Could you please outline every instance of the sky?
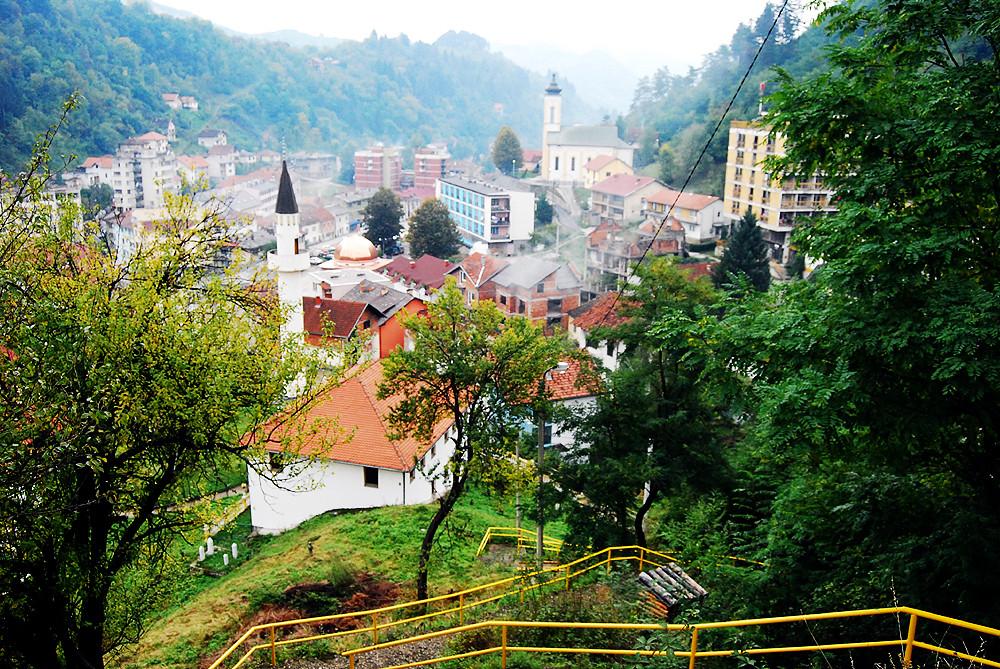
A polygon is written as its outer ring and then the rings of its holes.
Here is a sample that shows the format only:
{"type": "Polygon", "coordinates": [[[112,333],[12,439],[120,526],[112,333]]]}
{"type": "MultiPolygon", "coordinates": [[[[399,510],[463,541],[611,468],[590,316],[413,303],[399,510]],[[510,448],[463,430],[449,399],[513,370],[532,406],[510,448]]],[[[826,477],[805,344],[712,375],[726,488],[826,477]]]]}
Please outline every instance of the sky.
{"type": "Polygon", "coordinates": [[[377,0],[318,2],[314,0],[160,0],[163,4],[189,12],[220,25],[248,34],[288,29],[331,37],[363,39],[373,32],[392,37],[404,32],[410,39],[431,42],[448,30],[464,30],[480,35],[494,44],[516,45],[543,44],[573,53],[603,50],[639,75],[649,74],[664,64],[675,72],[700,63],[703,55],[728,42],[738,25],[756,19],[768,0],[633,0],[622,5],[591,0],[377,0]]]}

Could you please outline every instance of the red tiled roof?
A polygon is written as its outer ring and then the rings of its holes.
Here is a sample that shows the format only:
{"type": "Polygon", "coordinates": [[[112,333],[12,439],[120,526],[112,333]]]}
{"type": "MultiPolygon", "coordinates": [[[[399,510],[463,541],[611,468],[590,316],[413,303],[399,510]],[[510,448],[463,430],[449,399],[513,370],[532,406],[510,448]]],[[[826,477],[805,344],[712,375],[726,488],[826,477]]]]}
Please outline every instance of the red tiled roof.
{"type": "Polygon", "coordinates": [[[97,167],[104,169],[111,169],[113,165],[113,156],[109,155],[102,156],[94,156],[88,157],[79,165],[84,168],[97,167]]]}
{"type": "Polygon", "coordinates": [[[542,156],[542,151],[533,149],[522,149],[522,158],[523,162],[537,162],[541,160],[542,156]]]}
{"type": "Polygon", "coordinates": [[[430,440],[426,444],[410,437],[393,442],[386,436],[388,416],[401,398],[393,397],[382,400],[377,399],[378,386],[382,379],[382,366],[379,360],[339,385],[328,390],[308,412],[305,419],[312,429],[303,430],[296,426],[282,426],[275,430],[264,447],[270,451],[293,451],[300,455],[315,456],[337,461],[408,472],[415,463],[451,426],[451,421],[441,420],[433,429],[430,440]]]}
{"type": "Polygon", "coordinates": [[[179,155],[176,160],[190,170],[199,169],[208,169],[208,162],[202,156],[195,156],[179,155]]]}
{"type": "MultiPolygon", "coordinates": [[[[245,183],[269,181],[278,182],[279,172],[278,168],[261,168],[243,175],[234,175],[225,179],[219,183],[218,188],[222,189],[229,188],[245,183]]],[[[203,161],[207,168],[207,162],[204,158],[196,157],[197,160],[203,161]]]]}
{"type": "Polygon", "coordinates": [[[398,196],[402,199],[407,199],[411,198],[421,200],[421,201],[435,197],[435,191],[433,187],[412,187],[398,191],[398,196]]]}
{"type": "Polygon", "coordinates": [[[208,155],[226,155],[231,154],[235,151],[233,146],[228,144],[222,145],[214,145],[209,148],[208,155]]]}
{"type": "Polygon", "coordinates": [[[156,141],[167,140],[167,137],[159,133],[155,132],[148,132],[133,138],[141,141],[156,141]]]}
{"type": "MultiPolygon", "coordinates": [[[[367,310],[371,311],[370,318],[375,322],[379,316],[366,303],[314,297],[303,297],[303,322],[305,333],[321,338],[326,334],[324,326],[333,325],[332,336],[341,339],[347,339],[353,332],[367,310]]],[[[320,343],[314,339],[309,339],[310,343],[320,343]]]]}
{"type": "Polygon", "coordinates": [[[626,196],[657,181],[651,177],[639,176],[628,174],[618,174],[610,177],[596,184],[592,187],[592,191],[610,195],[621,196],[626,196]]]}
{"type": "Polygon", "coordinates": [[[449,261],[440,259],[426,253],[417,260],[412,260],[404,255],[397,256],[380,271],[394,278],[401,278],[432,289],[440,288],[444,283],[445,279],[457,266],[449,261]]]}
{"type": "Polygon", "coordinates": [[[600,155],[587,162],[584,166],[586,170],[593,171],[599,170],[614,161],[617,158],[607,155],[600,155]]]}
{"type": "Polygon", "coordinates": [[[668,188],[664,188],[646,197],[647,203],[655,203],[662,204],[667,207],[673,206],[680,208],[699,211],[719,200],[719,198],[715,196],[692,193],[684,193],[668,188]]]}
{"type": "Polygon", "coordinates": [[[615,305],[617,293],[613,291],[601,294],[592,300],[571,311],[570,315],[574,326],[586,330],[602,325],[609,327],[615,327],[624,323],[628,320],[621,312],[623,308],[627,303],[620,298],[615,305]],[[614,304],[614,312],[611,311],[614,304]]]}
{"type": "Polygon", "coordinates": [[[506,260],[478,252],[475,252],[466,257],[461,263],[462,268],[469,277],[474,287],[479,287],[499,272],[509,264],[506,260]]]}
{"type": "Polygon", "coordinates": [[[588,360],[585,364],[590,368],[583,373],[581,361],[575,359],[568,362],[568,370],[562,372],[552,371],[545,380],[545,387],[550,400],[555,401],[594,396],[603,392],[598,376],[593,371],[592,363],[588,360]]]}
{"type": "Polygon", "coordinates": [[[677,265],[678,269],[684,271],[692,281],[700,278],[710,276],[716,263],[712,262],[700,262],[698,263],[682,263],[677,265]]]}

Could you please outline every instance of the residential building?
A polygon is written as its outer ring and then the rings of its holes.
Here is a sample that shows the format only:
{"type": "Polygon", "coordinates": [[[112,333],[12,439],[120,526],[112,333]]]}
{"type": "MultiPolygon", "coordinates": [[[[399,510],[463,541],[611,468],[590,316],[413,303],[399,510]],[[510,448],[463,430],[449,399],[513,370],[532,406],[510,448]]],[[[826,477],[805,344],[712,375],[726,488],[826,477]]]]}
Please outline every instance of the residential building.
{"type": "Polygon", "coordinates": [[[376,189],[384,187],[394,191],[400,189],[402,168],[402,159],[399,147],[376,144],[365,150],[355,152],[354,156],[355,172],[355,186],[359,189],[376,189]]]}
{"type": "Polygon", "coordinates": [[[175,92],[169,92],[167,93],[162,93],[161,98],[166,105],[171,109],[176,110],[180,110],[182,107],[181,99],[179,94],[175,92]]]}
{"type": "Polygon", "coordinates": [[[224,130],[208,128],[204,128],[198,135],[197,139],[198,145],[209,149],[215,146],[228,145],[228,138],[227,134],[224,130]]]}
{"type": "Polygon", "coordinates": [[[526,172],[538,172],[540,168],[540,164],[542,160],[542,151],[538,149],[522,149],[522,164],[517,166],[519,172],[522,170],[526,172]]]}
{"type": "Polygon", "coordinates": [[[630,168],[633,164],[635,147],[620,139],[616,125],[585,126],[581,125],[563,127],[562,122],[562,107],[561,90],[554,74],[552,80],[546,89],[543,104],[543,128],[541,174],[542,179],[559,182],[584,183],[584,166],[597,156],[608,155],[621,160],[630,168]]]}
{"type": "Polygon", "coordinates": [[[179,175],[188,183],[194,183],[203,179],[207,181],[209,172],[209,162],[203,157],[197,156],[177,155],[178,171],[179,175]]]}
{"type": "Polygon", "coordinates": [[[684,228],[675,220],[662,227],[647,221],[637,227],[627,227],[617,223],[605,221],[587,235],[587,255],[585,288],[588,293],[598,293],[615,288],[627,280],[633,280],[632,267],[644,256],[681,255],[684,250],[684,228]]]}
{"type": "Polygon", "coordinates": [[[81,185],[85,187],[101,184],[106,184],[113,187],[114,156],[110,155],[104,155],[102,156],[90,156],[80,163],[78,170],[83,173],[83,177],[81,185]]]}
{"type": "Polygon", "coordinates": [[[425,254],[419,258],[414,260],[405,255],[397,256],[380,270],[384,274],[393,280],[395,288],[423,300],[431,299],[432,294],[443,286],[447,277],[452,276],[458,278],[458,266],[446,260],[440,259],[429,254],[425,254]]]}
{"type": "Polygon", "coordinates": [[[465,258],[459,266],[458,286],[465,297],[466,303],[470,305],[475,301],[482,300],[495,301],[496,285],[491,279],[510,263],[502,258],[478,252],[474,252],[465,258]]]}
{"type": "Polygon", "coordinates": [[[287,418],[267,430],[268,438],[264,445],[268,459],[247,468],[252,527],[260,533],[275,534],[292,528],[326,511],[428,503],[447,491],[436,485],[454,451],[452,424],[449,420],[438,421],[425,441],[410,437],[392,442],[387,435],[385,427],[391,411],[402,400],[398,396],[379,400],[378,389],[383,374],[381,362],[377,361],[329,390],[299,419],[287,418]],[[270,476],[259,473],[270,468],[270,476]]]}
{"type": "Polygon", "coordinates": [[[114,191],[114,204],[118,209],[157,208],[164,206],[163,193],[170,191],[176,191],[178,185],[177,162],[165,136],[159,133],[149,132],[142,135],[130,138],[120,145],[115,155],[112,177],[112,184],[114,191]]]}
{"type": "Polygon", "coordinates": [[[181,96],[180,99],[182,104],[182,108],[186,110],[195,111],[199,110],[199,104],[194,96],[181,96]]]}
{"type": "Polygon", "coordinates": [[[344,295],[342,299],[366,303],[377,315],[377,331],[375,337],[376,358],[386,358],[394,349],[402,347],[412,350],[413,344],[399,317],[404,314],[413,315],[427,313],[425,302],[406,293],[384,284],[362,280],[344,295]]]}
{"type": "MultiPolygon", "coordinates": [[[[603,391],[602,382],[599,374],[588,361],[574,359],[567,362],[565,371],[551,370],[545,374],[545,389],[547,397],[557,406],[573,412],[595,409],[597,402],[597,398],[603,391]]],[[[576,432],[561,421],[545,421],[543,443],[567,455],[576,453],[576,432]]]]}
{"type": "Polygon", "coordinates": [[[683,227],[686,240],[690,245],[711,241],[720,237],[724,229],[729,227],[729,219],[723,215],[723,201],[715,196],[692,193],[684,193],[668,188],[664,188],[644,197],[642,205],[646,220],[658,224],[668,214],[683,227]]]}
{"type": "Polygon", "coordinates": [[[790,244],[791,234],[799,220],[836,211],[833,201],[835,193],[824,182],[822,175],[814,174],[800,180],[786,179],[782,181],[771,177],[762,162],[768,157],[784,155],[784,137],[779,133],[774,133],[770,126],[756,122],[732,121],[730,131],[724,192],[724,214],[732,223],[740,219],[748,209],[756,215],[765,241],[768,245],[772,262],[788,264],[794,251],[790,244]]]}
{"type": "Polygon", "coordinates": [[[566,327],[568,312],[579,306],[582,281],[568,265],[530,256],[519,256],[508,259],[508,264],[491,278],[496,302],[501,309],[511,314],[519,314],[548,328],[557,327],[566,327]]]}
{"type": "Polygon", "coordinates": [[[448,165],[450,158],[446,144],[431,144],[416,150],[414,155],[413,188],[418,189],[433,189],[437,179],[444,178],[448,173],[448,165]]]}
{"type": "Polygon", "coordinates": [[[511,255],[525,248],[534,230],[534,218],[535,200],[532,192],[519,186],[503,185],[457,176],[450,176],[436,181],[436,196],[448,209],[457,227],[463,244],[470,247],[477,242],[485,242],[493,255],[511,255]]]}
{"type": "Polygon", "coordinates": [[[591,188],[596,184],[608,178],[619,174],[632,175],[634,171],[631,165],[627,164],[622,160],[613,156],[605,155],[600,155],[587,162],[584,166],[584,187],[591,188]]]}
{"type": "Polygon", "coordinates": [[[206,157],[208,165],[208,174],[210,178],[220,180],[228,178],[236,174],[235,160],[235,150],[232,145],[224,144],[217,144],[211,146],[206,157]]]}
{"type": "Polygon", "coordinates": [[[591,188],[590,210],[597,223],[612,222],[621,224],[640,221],[643,217],[643,199],[664,187],[651,177],[628,174],[617,174],[600,181],[591,188]]]}
{"type": "Polygon", "coordinates": [[[618,368],[620,356],[624,353],[625,346],[622,342],[610,340],[592,341],[588,339],[592,331],[601,327],[613,328],[623,324],[627,320],[621,312],[624,305],[617,291],[608,291],[601,294],[569,312],[568,325],[567,329],[570,336],[580,349],[585,350],[608,371],[614,371],[618,368]]]}

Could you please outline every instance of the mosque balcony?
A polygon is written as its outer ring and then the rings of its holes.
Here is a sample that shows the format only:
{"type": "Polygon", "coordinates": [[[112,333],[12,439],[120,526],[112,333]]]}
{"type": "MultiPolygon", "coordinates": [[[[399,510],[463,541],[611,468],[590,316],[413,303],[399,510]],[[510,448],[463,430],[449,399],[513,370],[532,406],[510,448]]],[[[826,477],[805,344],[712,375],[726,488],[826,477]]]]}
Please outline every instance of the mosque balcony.
{"type": "Polygon", "coordinates": [[[303,271],[310,268],[310,261],[308,253],[289,254],[280,254],[276,251],[269,251],[267,254],[268,269],[279,271],[303,271]]]}

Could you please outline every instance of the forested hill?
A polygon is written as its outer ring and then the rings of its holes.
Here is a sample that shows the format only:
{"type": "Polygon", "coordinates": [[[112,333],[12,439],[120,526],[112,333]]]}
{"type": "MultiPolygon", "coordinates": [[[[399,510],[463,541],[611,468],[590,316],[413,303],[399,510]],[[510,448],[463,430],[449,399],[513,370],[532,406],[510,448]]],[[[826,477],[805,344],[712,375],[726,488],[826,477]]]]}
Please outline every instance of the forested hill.
{"type": "MultiPolygon", "coordinates": [[[[695,161],[773,22],[777,11],[775,5],[768,5],[755,20],[738,28],[730,41],[705,57],[701,65],[683,74],[676,74],[663,67],[650,77],[644,77],[638,84],[627,121],[629,126],[643,128],[641,157],[646,163],[660,159],[662,175],[669,183],[680,185],[695,161]],[[655,143],[657,138],[667,146],[658,157],[655,143]]],[[[799,78],[816,72],[826,65],[823,47],[831,40],[820,27],[812,26],[803,29],[790,3],[779,20],[723,126],[713,141],[694,178],[692,189],[721,195],[728,142],[729,121],[735,119],[751,119],[757,116],[760,82],[767,82],[767,93],[776,90],[777,80],[773,67],[780,67],[799,78]]]]}
{"type": "MultiPolygon", "coordinates": [[[[371,140],[409,144],[445,140],[457,156],[484,153],[501,124],[515,127],[526,147],[540,144],[543,79],[484,49],[470,51],[373,36],[361,42],[346,42],[329,51],[233,37],[201,20],[183,20],[155,14],[142,4],[124,5],[117,0],[0,0],[0,168],[17,169],[30,153],[33,139],[55,119],[63,99],[77,89],[85,100],[56,144],[56,151],[81,155],[112,152],[123,138],[152,129],[156,119],[173,118],[183,147],[205,126],[223,128],[241,148],[279,148],[283,137],[289,149],[331,150],[344,153],[371,140]],[[170,111],[160,98],[164,91],[196,96],[201,108],[197,111],[170,111]]],[[[566,114],[572,120],[589,112],[567,86],[566,114]]]]}

